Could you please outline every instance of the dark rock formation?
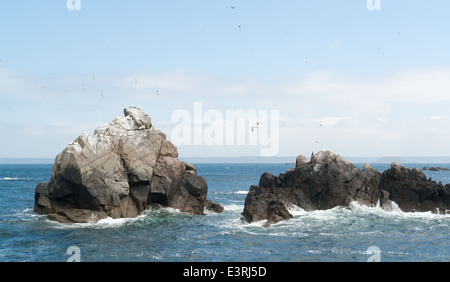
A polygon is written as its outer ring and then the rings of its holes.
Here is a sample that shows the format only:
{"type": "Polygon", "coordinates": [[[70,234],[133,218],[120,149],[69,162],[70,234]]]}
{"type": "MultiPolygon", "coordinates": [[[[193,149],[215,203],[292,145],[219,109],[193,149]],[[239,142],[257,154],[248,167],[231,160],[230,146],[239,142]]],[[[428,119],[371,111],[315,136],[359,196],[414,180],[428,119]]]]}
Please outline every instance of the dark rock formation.
{"type": "Polygon", "coordinates": [[[389,199],[397,204],[401,210],[406,212],[415,211],[421,212],[428,211],[437,212],[439,208],[446,209],[450,209],[450,184],[444,185],[440,182],[438,183],[427,178],[424,172],[416,168],[410,169],[402,166],[397,163],[393,163],[390,168],[383,173],[380,180],[380,189],[389,192],[389,199]]]}
{"type": "Polygon", "coordinates": [[[203,214],[206,202],[208,187],[206,180],[197,174],[195,167],[179,160],[177,148],[168,141],[165,134],[153,128],[150,117],[138,108],[131,107],[124,110],[125,115],[116,119],[107,127],[96,128],[93,137],[86,133],[80,136],[74,141],[57,156],[54,165],[50,182],[46,183],[40,183],[36,186],[34,211],[47,214],[49,219],[67,223],[94,222],[107,217],[116,218],[132,218],[140,214],[149,206],[157,204],[178,209],[183,212],[195,214],[203,214]]]}
{"type": "Polygon", "coordinates": [[[263,220],[268,220],[267,225],[293,217],[286,208],[293,204],[307,211],[328,209],[338,206],[348,206],[352,201],[356,201],[364,205],[374,207],[378,205],[387,210],[391,210],[393,201],[404,211],[429,211],[436,212],[438,207],[446,209],[450,209],[450,185],[444,186],[426,178],[425,174],[421,171],[416,169],[412,170],[393,163],[390,169],[381,174],[367,163],[362,170],[339,156],[328,151],[324,151],[313,155],[309,163],[304,156],[297,157],[296,167],[276,176],[266,172],[262,175],[258,186],[252,186],[245,200],[243,215],[245,219],[251,222],[263,220]]]}
{"type": "Polygon", "coordinates": [[[422,170],[427,171],[450,171],[450,168],[443,168],[438,166],[434,166],[430,167],[426,166],[422,168],[422,170]]]}
{"type": "Polygon", "coordinates": [[[210,211],[217,213],[221,213],[225,210],[224,209],[220,204],[213,202],[209,200],[206,200],[205,204],[205,208],[210,211]]]}

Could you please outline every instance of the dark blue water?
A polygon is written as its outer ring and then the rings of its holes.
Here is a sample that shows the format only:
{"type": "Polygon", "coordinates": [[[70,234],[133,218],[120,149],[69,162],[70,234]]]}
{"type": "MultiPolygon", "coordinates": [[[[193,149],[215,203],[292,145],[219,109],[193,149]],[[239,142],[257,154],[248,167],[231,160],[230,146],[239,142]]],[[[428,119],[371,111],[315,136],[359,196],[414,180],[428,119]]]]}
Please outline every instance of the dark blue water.
{"type": "MultiPolygon", "coordinates": [[[[284,164],[197,164],[198,173],[207,179],[209,187],[209,199],[221,203],[225,208],[224,213],[201,216],[186,215],[170,209],[159,211],[147,211],[136,219],[105,219],[96,224],[66,225],[48,221],[45,216],[33,212],[35,186],[39,182],[50,180],[52,165],[0,165],[0,261],[67,261],[70,256],[65,253],[71,245],[79,248],[81,261],[193,261],[198,262],[269,261],[367,261],[372,255],[367,253],[368,247],[377,247],[380,251],[378,258],[382,261],[450,261],[449,215],[425,213],[386,212],[378,208],[370,208],[354,204],[349,208],[337,207],[331,210],[307,212],[293,208],[294,219],[263,228],[261,222],[249,224],[242,221],[240,217],[250,185],[257,184],[261,174],[267,171],[276,175],[292,167],[284,164]]],[[[425,172],[434,180],[450,184],[450,172],[425,172]]],[[[426,164],[407,164],[407,166],[421,168],[426,164]]],[[[372,165],[382,171],[389,165],[372,165]]]]}

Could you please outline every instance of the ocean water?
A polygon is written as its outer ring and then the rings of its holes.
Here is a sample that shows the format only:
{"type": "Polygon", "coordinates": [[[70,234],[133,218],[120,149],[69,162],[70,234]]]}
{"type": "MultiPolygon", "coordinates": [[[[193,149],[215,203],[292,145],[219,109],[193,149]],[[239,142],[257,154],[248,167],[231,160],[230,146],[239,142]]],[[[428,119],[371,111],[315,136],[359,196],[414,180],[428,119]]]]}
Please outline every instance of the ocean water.
{"type": "MultiPolygon", "coordinates": [[[[99,261],[196,262],[245,262],[348,261],[363,262],[373,258],[379,261],[450,261],[450,215],[426,213],[404,213],[400,211],[387,212],[377,208],[370,208],[353,203],[350,208],[338,207],[329,210],[306,212],[293,206],[294,219],[278,223],[267,228],[262,227],[264,222],[248,223],[241,220],[245,197],[251,185],[258,184],[261,173],[270,172],[277,175],[293,166],[284,164],[197,164],[198,173],[207,179],[209,187],[208,198],[223,205],[225,209],[223,214],[208,213],[203,216],[187,215],[172,209],[148,210],[135,219],[106,219],[94,224],[81,224],[67,225],[49,221],[46,216],[33,213],[35,187],[38,182],[49,181],[53,165],[0,165],[0,261],[63,262],[73,257],[72,251],[67,252],[70,247],[77,247],[79,261],[99,261]]],[[[434,180],[450,184],[450,172],[425,172],[434,180]]],[[[407,166],[421,168],[426,165],[450,166],[445,164],[404,164],[407,166]]],[[[382,171],[390,165],[372,165],[382,171]]]]}

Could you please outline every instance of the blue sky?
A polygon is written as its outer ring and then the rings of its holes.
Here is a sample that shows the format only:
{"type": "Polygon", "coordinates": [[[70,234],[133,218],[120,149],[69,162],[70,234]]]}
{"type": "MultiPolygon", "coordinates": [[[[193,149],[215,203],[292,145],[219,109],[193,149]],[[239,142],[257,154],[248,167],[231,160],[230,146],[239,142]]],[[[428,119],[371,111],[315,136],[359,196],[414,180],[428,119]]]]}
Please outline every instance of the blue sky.
{"type": "MultiPolygon", "coordinates": [[[[450,2],[442,0],[421,1],[381,0],[381,10],[369,11],[365,0],[341,1],[252,1],[248,0],[218,1],[131,1],[81,0],[81,11],[68,11],[65,0],[31,1],[4,1],[0,3],[0,129],[1,135],[0,157],[54,157],[70,142],[85,130],[89,132],[122,114],[122,109],[132,104],[139,106],[151,116],[155,127],[169,134],[176,124],[170,119],[175,110],[193,111],[195,102],[201,102],[205,110],[211,109],[224,113],[228,110],[279,110],[280,156],[293,156],[329,148],[346,156],[450,156],[450,117],[448,110],[450,103],[450,2]]],[[[188,157],[202,156],[258,155],[259,149],[251,146],[183,146],[179,147],[180,155],[188,157]]]]}

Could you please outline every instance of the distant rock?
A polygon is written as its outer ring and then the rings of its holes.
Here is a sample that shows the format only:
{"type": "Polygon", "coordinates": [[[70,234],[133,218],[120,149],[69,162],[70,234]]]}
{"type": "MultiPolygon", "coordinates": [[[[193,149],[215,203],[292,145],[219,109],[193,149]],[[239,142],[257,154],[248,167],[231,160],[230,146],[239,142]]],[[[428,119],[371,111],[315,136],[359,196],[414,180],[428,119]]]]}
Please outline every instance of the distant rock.
{"type": "Polygon", "coordinates": [[[450,209],[450,185],[444,186],[431,180],[427,180],[425,175],[422,171],[415,169],[411,170],[396,163],[392,164],[390,169],[381,174],[367,163],[362,170],[339,156],[329,151],[322,151],[312,156],[311,161],[307,162],[305,157],[301,156],[297,157],[296,166],[277,176],[267,173],[262,175],[258,186],[252,186],[245,200],[243,215],[245,219],[251,222],[263,220],[268,220],[266,226],[292,217],[287,208],[293,204],[307,211],[330,209],[337,206],[349,206],[353,200],[370,207],[380,205],[383,209],[391,210],[394,202],[404,211],[429,211],[436,212],[438,207],[446,209],[450,209]]]}
{"type": "Polygon", "coordinates": [[[213,202],[209,200],[206,200],[205,204],[205,208],[210,211],[217,213],[221,213],[225,210],[224,209],[220,204],[213,202]]]}
{"type": "Polygon", "coordinates": [[[430,167],[426,166],[422,168],[422,170],[427,171],[450,171],[450,168],[443,168],[438,166],[434,166],[430,167]]]}
{"type": "Polygon", "coordinates": [[[117,118],[106,127],[97,128],[92,136],[85,132],[65,148],[56,158],[53,168],[51,180],[47,183],[40,183],[36,186],[34,211],[47,214],[49,219],[67,223],[94,222],[107,217],[116,218],[132,218],[142,213],[148,206],[157,204],[178,209],[183,212],[194,214],[203,214],[205,206],[208,187],[206,180],[197,174],[195,167],[179,160],[177,148],[166,139],[166,135],[153,127],[150,117],[135,106],[124,109],[124,116],[117,118]]]}

